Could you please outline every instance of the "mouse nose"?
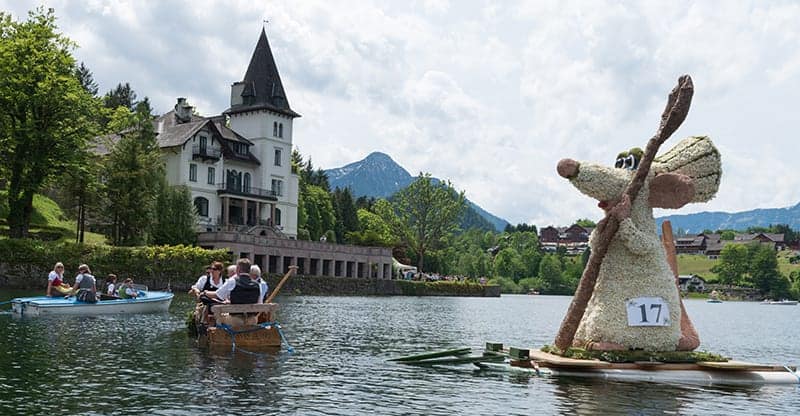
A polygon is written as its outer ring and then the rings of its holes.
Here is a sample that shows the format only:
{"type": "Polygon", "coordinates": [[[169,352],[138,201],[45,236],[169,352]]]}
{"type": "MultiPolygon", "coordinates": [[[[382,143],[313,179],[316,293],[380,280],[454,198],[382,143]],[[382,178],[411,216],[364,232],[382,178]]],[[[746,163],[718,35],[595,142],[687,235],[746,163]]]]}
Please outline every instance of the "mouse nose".
{"type": "Polygon", "coordinates": [[[563,159],[559,161],[557,167],[557,171],[559,175],[565,178],[569,179],[577,175],[579,168],[579,162],[571,159],[563,159]]]}

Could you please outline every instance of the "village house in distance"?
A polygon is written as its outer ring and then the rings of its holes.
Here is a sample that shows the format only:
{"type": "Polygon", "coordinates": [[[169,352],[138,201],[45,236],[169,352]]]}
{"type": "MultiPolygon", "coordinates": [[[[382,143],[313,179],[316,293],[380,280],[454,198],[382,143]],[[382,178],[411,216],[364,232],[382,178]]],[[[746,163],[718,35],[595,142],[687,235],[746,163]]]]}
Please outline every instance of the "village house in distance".
{"type": "Polygon", "coordinates": [[[168,182],[172,185],[187,185],[198,213],[198,244],[205,248],[227,248],[237,257],[247,257],[268,273],[285,273],[290,265],[297,264],[299,274],[319,276],[390,279],[392,260],[390,248],[352,246],[297,240],[297,220],[299,176],[290,169],[293,138],[293,121],[300,116],[289,105],[266,34],[263,28],[243,80],[232,84],[229,108],[220,115],[209,117],[196,115],[186,98],[178,98],[174,110],[156,118],[154,125],[166,168],[168,182]]]}

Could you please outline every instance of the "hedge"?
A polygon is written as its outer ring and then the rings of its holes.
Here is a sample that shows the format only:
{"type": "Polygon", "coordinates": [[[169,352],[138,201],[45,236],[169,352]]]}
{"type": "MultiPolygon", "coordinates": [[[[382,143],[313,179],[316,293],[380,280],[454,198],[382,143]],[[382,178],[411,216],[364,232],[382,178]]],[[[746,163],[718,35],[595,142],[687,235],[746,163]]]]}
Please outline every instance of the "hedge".
{"type": "Polygon", "coordinates": [[[230,254],[225,250],[209,250],[197,247],[180,245],[174,246],[119,247],[97,244],[86,244],[49,242],[29,239],[0,239],[0,260],[6,275],[26,271],[30,274],[24,277],[35,281],[34,285],[38,286],[57,261],[65,265],[65,275],[69,280],[76,275],[78,266],[83,263],[88,264],[93,274],[101,279],[111,272],[121,278],[131,277],[138,280],[179,283],[193,283],[195,279],[205,271],[205,267],[213,261],[229,262],[233,260],[230,254]]]}
{"type": "Polygon", "coordinates": [[[425,282],[399,280],[398,283],[403,295],[414,296],[427,296],[434,295],[451,296],[474,295],[482,296],[484,292],[484,286],[477,283],[447,281],[425,282]]]}

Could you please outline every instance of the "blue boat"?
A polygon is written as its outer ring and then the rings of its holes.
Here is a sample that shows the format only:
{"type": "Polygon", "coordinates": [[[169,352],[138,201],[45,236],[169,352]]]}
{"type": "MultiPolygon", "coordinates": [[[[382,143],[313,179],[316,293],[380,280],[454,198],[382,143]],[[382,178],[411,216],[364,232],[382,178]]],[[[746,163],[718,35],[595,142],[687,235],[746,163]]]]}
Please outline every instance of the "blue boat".
{"type": "Polygon", "coordinates": [[[126,313],[130,314],[167,312],[174,294],[170,292],[141,290],[138,298],[100,300],[95,303],[80,302],[73,296],[65,298],[41,296],[16,298],[11,300],[12,312],[20,316],[71,315],[100,315],[126,313]]]}

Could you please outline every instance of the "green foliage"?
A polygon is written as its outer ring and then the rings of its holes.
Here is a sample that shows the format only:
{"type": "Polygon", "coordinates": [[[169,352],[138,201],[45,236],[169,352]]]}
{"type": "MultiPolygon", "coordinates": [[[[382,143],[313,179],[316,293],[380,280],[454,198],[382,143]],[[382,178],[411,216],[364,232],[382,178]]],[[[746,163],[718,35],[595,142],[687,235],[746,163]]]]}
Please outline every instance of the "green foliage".
{"type": "MultiPolygon", "coordinates": [[[[127,277],[164,280],[187,283],[193,282],[197,274],[211,262],[216,260],[229,262],[233,260],[225,249],[208,250],[197,247],[181,246],[119,247],[103,245],[46,242],[28,239],[0,239],[0,258],[10,267],[21,267],[50,270],[56,262],[63,262],[68,273],[77,272],[78,264],[87,263],[97,277],[110,273],[115,273],[121,278],[127,277]]],[[[31,279],[43,280],[44,276],[31,276],[31,279]]]]}
{"type": "Polygon", "coordinates": [[[154,220],[151,225],[151,243],[157,245],[176,245],[180,244],[191,245],[195,244],[197,239],[196,226],[196,214],[189,189],[185,185],[173,186],[168,185],[165,179],[161,177],[157,191],[154,220]]]}
{"type": "Polygon", "coordinates": [[[425,282],[409,281],[401,280],[397,282],[403,294],[409,296],[451,295],[455,296],[462,295],[466,296],[473,295],[480,295],[484,293],[484,286],[476,283],[448,281],[425,282]]]}
{"type": "Polygon", "coordinates": [[[120,107],[126,108],[131,112],[135,111],[137,103],[136,99],[137,95],[128,82],[124,84],[120,83],[113,89],[107,92],[103,98],[103,103],[106,108],[111,109],[116,109],[120,107]]]}
{"type": "Polygon", "coordinates": [[[718,274],[720,283],[734,285],[753,287],[757,289],[767,296],[778,298],[785,297],[790,293],[791,283],[779,270],[777,253],[773,247],[769,245],[756,243],[744,244],[728,244],[722,249],[719,263],[710,270],[718,274]]]}
{"type": "Polygon", "coordinates": [[[559,355],[569,358],[575,359],[598,360],[615,363],[650,362],[675,363],[718,362],[725,362],[730,360],[721,355],[704,351],[676,351],[652,352],[639,350],[627,351],[596,351],[573,347],[569,348],[563,352],[554,346],[546,345],[540,349],[547,353],[559,355]]]}
{"type": "Polygon", "coordinates": [[[720,239],[726,241],[733,241],[735,237],[735,232],[730,230],[726,230],[720,234],[720,239]]]}
{"type": "Polygon", "coordinates": [[[721,251],[719,263],[710,270],[717,274],[720,283],[730,285],[737,285],[745,283],[745,274],[748,269],[748,252],[746,247],[741,244],[726,244],[721,251]]]}
{"type": "Polygon", "coordinates": [[[311,240],[310,234],[308,230],[303,228],[299,228],[297,231],[297,239],[307,241],[311,240]]]}
{"type": "Polygon", "coordinates": [[[522,258],[516,250],[510,247],[501,250],[494,258],[494,269],[495,275],[507,277],[510,277],[515,283],[525,276],[526,272],[525,264],[523,263],[522,258]]]}
{"type": "Polygon", "coordinates": [[[488,280],[488,284],[493,285],[498,285],[501,289],[501,293],[506,293],[517,294],[524,293],[520,285],[513,281],[513,279],[501,277],[495,277],[488,280]]]}
{"type": "Polygon", "coordinates": [[[349,188],[341,189],[337,187],[333,193],[333,205],[335,213],[335,221],[334,230],[336,233],[338,241],[352,243],[346,237],[348,233],[357,232],[360,230],[359,219],[357,211],[349,188]]]}
{"type": "Polygon", "coordinates": [[[434,184],[430,175],[420,173],[417,179],[407,187],[395,194],[392,201],[393,214],[384,210],[376,211],[392,228],[396,236],[416,254],[418,271],[423,271],[424,259],[427,252],[440,248],[445,241],[457,230],[458,220],[465,206],[464,192],[459,193],[454,190],[449,182],[434,184]]]}
{"type": "Polygon", "coordinates": [[[362,208],[357,210],[358,221],[361,227],[361,231],[348,232],[346,235],[348,242],[352,244],[370,246],[383,246],[387,247],[394,246],[399,240],[394,236],[389,226],[379,215],[362,208]]]}
{"type": "Polygon", "coordinates": [[[315,185],[306,185],[301,192],[301,196],[303,200],[303,207],[305,214],[305,222],[298,225],[308,230],[312,240],[317,240],[324,234],[326,230],[333,229],[335,222],[334,210],[331,195],[324,189],[315,185]]]}
{"type": "Polygon", "coordinates": [[[41,7],[29,13],[28,21],[13,21],[8,13],[0,13],[0,173],[8,180],[7,195],[9,210],[7,218],[11,237],[20,238],[27,235],[34,196],[47,181],[73,168],[80,155],[85,152],[88,139],[96,134],[97,126],[94,120],[98,110],[97,103],[76,78],[76,65],[71,53],[75,44],[56,30],[54,10],[41,7]]]}
{"type": "Polygon", "coordinates": [[[152,191],[157,187],[164,174],[164,169],[152,124],[150,110],[146,104],[140,103],[135,113],[129,113],[122,107],[118,107],[110,124],[116,131],[122,132],[121,138],[113,148],[106,162],[105,172],[106,178],[106,195],[109,202],[109,221],[113,226],[108,232],[115,245],[125,245],[132,246],[146,244],[149,240],[148,232],[155,213],[156,193],[152,191]]]}
{"type": "Polygon", "coordinates": [[[596,223],[593,221],[589,219],[581,218],[583,219],[577,219],[576,224],[582,227],[596,227],[596,223]]]}

